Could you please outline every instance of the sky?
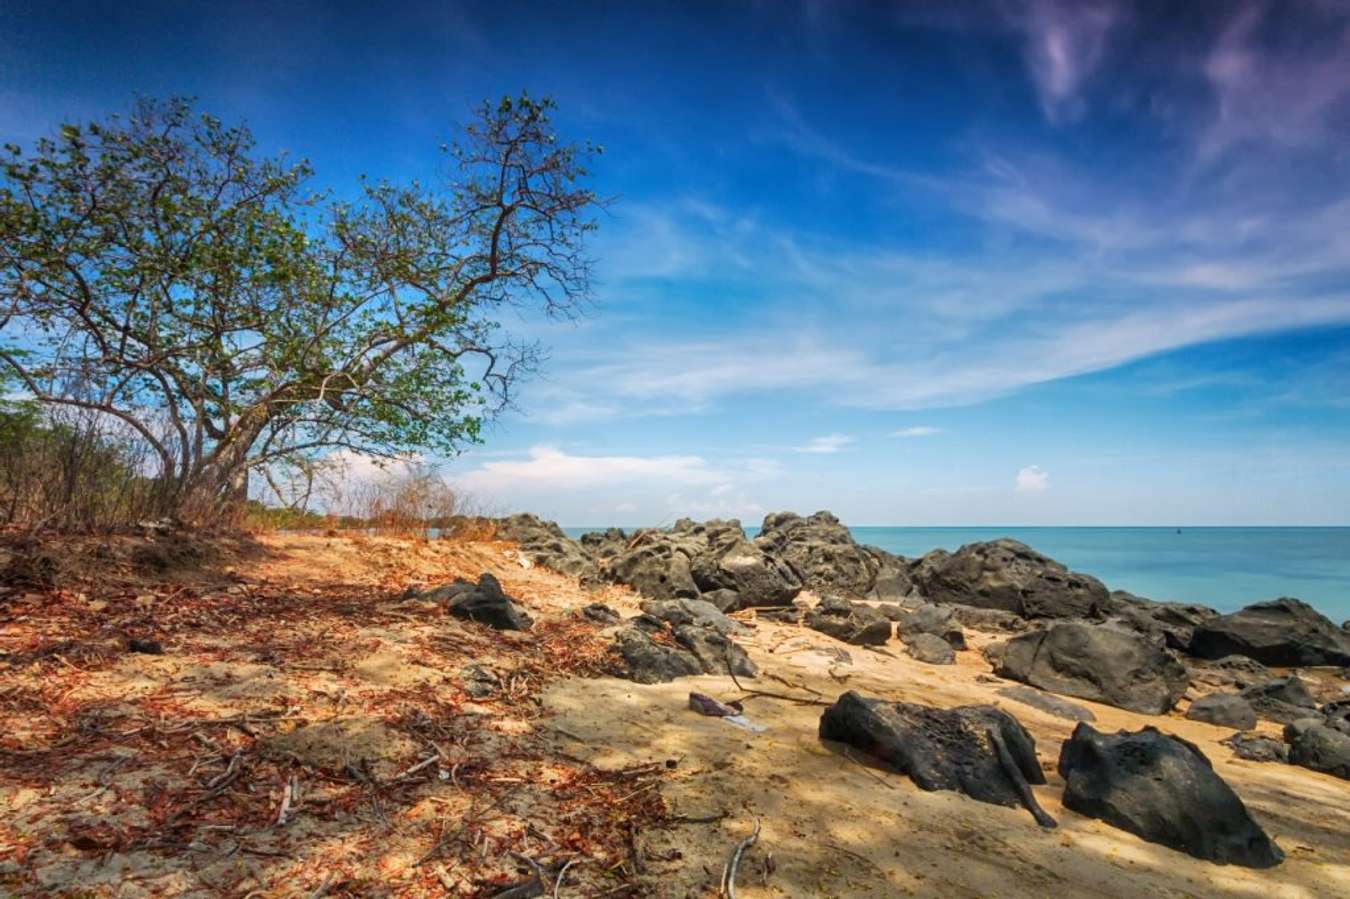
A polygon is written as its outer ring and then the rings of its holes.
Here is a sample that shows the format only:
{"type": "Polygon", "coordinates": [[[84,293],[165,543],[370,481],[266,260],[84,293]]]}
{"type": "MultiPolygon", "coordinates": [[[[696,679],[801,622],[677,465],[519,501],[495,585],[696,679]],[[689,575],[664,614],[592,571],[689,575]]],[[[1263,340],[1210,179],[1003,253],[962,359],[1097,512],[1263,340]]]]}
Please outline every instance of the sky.
{"type": "Polygon", "coordinates": [[[125,109],[136,95],[195,95],[202,110],[251,126],[262,150],[311,159],[322,185],[350,192],[360,176],[435,179],[442,145],[478,100],[524,90],[556,99],[561,134],[604,145],[593,185],[613,200],[592,245],[597,281],[594,302],[577,322],[512,315],[507,330],[548,347],[549,361],[478,448],[439,462],[448,480],[490,512],[534,511],[573,526],[661,524],[680,516],[734,516],[755,524],[767,511],[830,509],[851,525],[1350,525],[1350,6],[1333,0],[1185,4],[1031,0],[952,4],[822,2],[464,3],[46,3],[0,0],[0,139],[26,144],[64,121],[85,121],[125,109]]]}

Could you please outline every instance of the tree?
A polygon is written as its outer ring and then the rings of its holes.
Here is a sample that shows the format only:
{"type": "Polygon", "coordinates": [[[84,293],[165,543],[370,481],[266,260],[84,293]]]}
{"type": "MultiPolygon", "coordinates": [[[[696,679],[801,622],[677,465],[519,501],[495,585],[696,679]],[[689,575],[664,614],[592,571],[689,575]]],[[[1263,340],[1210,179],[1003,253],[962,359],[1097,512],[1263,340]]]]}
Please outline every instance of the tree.
{"type": "Polygon", "coordinates": [[[548,315],[572,315],[590,295],[591,266],[584,244],[601,201],[586,185],[586,163],[600,148],[559,142],[550,122],[551,103],[523,96],[481,106],[457,143],[443,147],[451,174],[438,186],[362,180],[357,201],[341,202],[310,190],[311,166],[258,156],[249,130],[196,114],[185,100],[139,101],[128,116],[86,126],[66,125],[27,154],[10,144],[0,159],[0,363],[41,403],[90,409],[124,422],[152,447],[174,512],[187,520],[208,520],[249,470],[309,460],[340,447],[387,457],[421,448],[451,452],[479,438],[483,424],[510,402],[513,385],[539,361],[539,348],[501,337],[496,320],[504,306],[541,307],[548,315]]]}

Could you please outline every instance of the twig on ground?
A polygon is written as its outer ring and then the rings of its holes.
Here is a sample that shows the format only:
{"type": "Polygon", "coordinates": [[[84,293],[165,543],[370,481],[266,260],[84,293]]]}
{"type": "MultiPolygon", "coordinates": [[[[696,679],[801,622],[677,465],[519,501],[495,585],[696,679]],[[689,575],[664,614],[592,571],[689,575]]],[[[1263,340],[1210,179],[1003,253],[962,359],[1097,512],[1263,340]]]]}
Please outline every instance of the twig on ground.
{"type": "Polygon", "coordinates": [[[759,817],[755,816],[753,833],[738,843],[733,850],[724,868],[720,895],[726,899],[736,899],[735,882],[739,865],[745,851],[756,843],[762,826],[759,817]]]}
{"type": "Polygon", "coordinates": [[[533,873],[529,879],[494,895],[494,899],[531,899],[542,896],[545,888],[542,867],[534,860],[522,854],[512,851],[508,855],[525,863],[531,868],[533,873]]]}
{"type": "Polygon", "coordinates": [[[556,878],[553,894],[554,899],[560,899],[561,891],[565,876],[568,870],[577,860],[575,857],[568,860],[563,866],[556,878]]]}

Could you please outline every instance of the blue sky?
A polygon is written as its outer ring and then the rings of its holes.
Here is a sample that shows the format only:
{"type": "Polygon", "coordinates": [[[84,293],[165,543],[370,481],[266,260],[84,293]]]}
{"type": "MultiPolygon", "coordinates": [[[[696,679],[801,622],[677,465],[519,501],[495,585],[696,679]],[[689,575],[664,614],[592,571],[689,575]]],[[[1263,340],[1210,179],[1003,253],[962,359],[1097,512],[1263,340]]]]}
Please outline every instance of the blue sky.
{"type": "Polygon", "coordinates": [[[853,524],[1350,524],[1350,11],[1336,2],[1148,4],[1033,0],[962,4],[760,3],[553,3],[303,4],[43,4],[0,0],[0,137],[25,144],[63,119],[87,119],[125,108],[135,93],[197,95],[204,110],[250,123],[264,149],[311,158],[323,184],[349,191],[358,175],[434,178],[442,142],[477,100],[523,89],[558,100],[560,131],[605,145],[596,186],[617,199],[594,244],[599,282],[594,310],[578,324],[512,319],[511,332],[549,345],[552,360],[480,448],[446,463],[446,476],[495,511],[531,509],[573,525],[661,523],[680,515],[758,518],[767,510],[829,508],[853,524]]]}

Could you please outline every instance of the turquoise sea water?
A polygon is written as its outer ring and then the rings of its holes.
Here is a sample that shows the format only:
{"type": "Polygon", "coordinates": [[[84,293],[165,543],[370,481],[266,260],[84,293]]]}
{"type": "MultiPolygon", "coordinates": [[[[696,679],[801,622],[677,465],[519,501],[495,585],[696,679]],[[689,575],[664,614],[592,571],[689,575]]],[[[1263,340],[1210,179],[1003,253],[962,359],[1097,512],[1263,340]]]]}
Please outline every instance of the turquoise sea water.
{"type": "MultiPolygon", "coordinates": [[[[937,527],[853,527],[854,539],[911,558],[936,548],[954,550],[968,543],[1010,536],[1078,571],[1093,575],[1110,587],[1157,599],[1202,603],[1229,612],[1255,601],[1293,595],[1313,605],[1338,624],[1350,617],[1350,527],[1199,527],[1179,529],[1154,527],[937,527]]],[[[595,528],[567,529],[573,537],[595,528]]]]}

